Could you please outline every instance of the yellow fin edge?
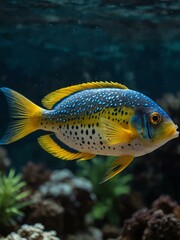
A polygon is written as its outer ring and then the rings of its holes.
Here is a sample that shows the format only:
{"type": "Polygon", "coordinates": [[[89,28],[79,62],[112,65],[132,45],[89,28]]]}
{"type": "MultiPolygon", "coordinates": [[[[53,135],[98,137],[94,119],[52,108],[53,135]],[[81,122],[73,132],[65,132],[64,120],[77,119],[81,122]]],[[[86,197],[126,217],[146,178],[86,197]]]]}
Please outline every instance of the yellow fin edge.
{"type": "Polygon", "coordinates": [[[40,128],[40,121],[42,117],[43,109],[38,106],[22,95],[15,91],[11,89],[7,88],[1,88],[1,90],[4,94],[6,96],[9,108],[10,123],[9,124],[7,129],[4,134],[4,135],[0,141],[0,144],[8,144],[16,141],[22,138],[32,132],[40,128]]]}
{"type": "Polygon", "coordinates": [[[54,141],[51,137],[51,135],[45,135],[38,138],[38,142],[43,149],[55,157],[65,160],[74,160],[78,159],[83,160],[87,160],[93,158],[95,155],[88,153],[83,153],[79,152],[75,153],[69,151],[63,148],[54,141]]]}
{"type": "Polygon", "coordinates": [[[112,162],[111,165],[108,170],[105,176],[100,183],[103,183],[115,176],[119,173],[121,172],[133,161],[134,157],[135,156],[121,156],[119,157],[112,162]]]}

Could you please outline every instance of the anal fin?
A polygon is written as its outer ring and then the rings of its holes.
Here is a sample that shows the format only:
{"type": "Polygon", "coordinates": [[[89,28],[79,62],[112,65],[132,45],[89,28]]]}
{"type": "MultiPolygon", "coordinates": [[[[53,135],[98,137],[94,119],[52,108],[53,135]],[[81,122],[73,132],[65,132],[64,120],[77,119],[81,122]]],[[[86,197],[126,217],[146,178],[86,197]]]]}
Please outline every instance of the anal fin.
{"type": "Polygon", "coordinates": [[[95,156],[94,154],[75,151],[67,150],[65,149],[53,139],[53,135],[45,135],[38,138],[38,141],[41,147],[46,151],[55,157],[60,158],[64,160],[77,160],[75,159],[83,160],[87,160],[92,158],[95,156]]]}
{"type": "Polygon", "coordinates": [[[110,179],[116,175],[121,172],[133,161],[134,157],[135,156],[121,156],[111,163],[111,165],[108,170],[105,176],[100,183],[103,183],[110,179]]]}

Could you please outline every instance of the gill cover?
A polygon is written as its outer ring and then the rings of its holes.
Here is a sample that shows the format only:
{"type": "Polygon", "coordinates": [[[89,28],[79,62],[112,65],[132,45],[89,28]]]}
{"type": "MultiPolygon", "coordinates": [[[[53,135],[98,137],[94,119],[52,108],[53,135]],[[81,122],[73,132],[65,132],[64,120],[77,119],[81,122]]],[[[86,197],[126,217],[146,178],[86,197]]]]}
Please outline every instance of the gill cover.
{"type": "Polygon", "coordinates": [[[151,125],[148,119],[148,116],[144,113],[137,113],[132,117],[131,121],[131,125],[144,140],[151,140],[152,138],[152,130],[151,125]]]}

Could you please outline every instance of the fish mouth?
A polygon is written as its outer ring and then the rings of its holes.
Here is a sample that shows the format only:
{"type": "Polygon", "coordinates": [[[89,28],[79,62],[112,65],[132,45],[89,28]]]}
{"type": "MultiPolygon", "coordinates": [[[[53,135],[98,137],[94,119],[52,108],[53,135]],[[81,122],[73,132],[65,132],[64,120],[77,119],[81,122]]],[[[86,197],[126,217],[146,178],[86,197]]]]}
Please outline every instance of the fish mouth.
{"type": "Polygon", "coordinates": [[[168,137],[172,138],[176,138],[179,137],[179,131],[177,131],[178,127],[178,126],[173,123],[174,124],[170,124],[172,125],[167,128],[167,133],[168,137]]]}

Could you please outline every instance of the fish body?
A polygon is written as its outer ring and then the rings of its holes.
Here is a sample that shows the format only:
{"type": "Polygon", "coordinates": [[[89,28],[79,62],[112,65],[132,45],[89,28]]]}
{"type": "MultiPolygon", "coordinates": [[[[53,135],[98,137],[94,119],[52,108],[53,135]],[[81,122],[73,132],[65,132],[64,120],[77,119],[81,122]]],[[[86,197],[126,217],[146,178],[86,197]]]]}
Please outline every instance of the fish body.
{"type": "Polygon", "coordinates": [[[118,83],[108,82],[92,82],[73,86],[58,90],[46,96],[42,101],[43,105],[48,109],[43,109],[34,104],[21,95],[12,90],[3,87],[2,90],[7,97],[10,108],[10,114],[12,119],[20,119],[15,121],[11,121],[10,125],[0,143],[5,144],[13,142],[34,131],[40,129],[52,132],[52,134],[41,136],[38,140],[40,145],[47,151],[56,157],[67,160],[73,160],[78,159],[85,160],[90,159],[97,155],[117,156],[118,157],[113,163],[103,181],[105,181],[120,172],[136,157],[149,153],[158,148],[168,141],[178,136],[177,127],[164,110],[148,97],[136,91],[130,89],[118,83]]]}

